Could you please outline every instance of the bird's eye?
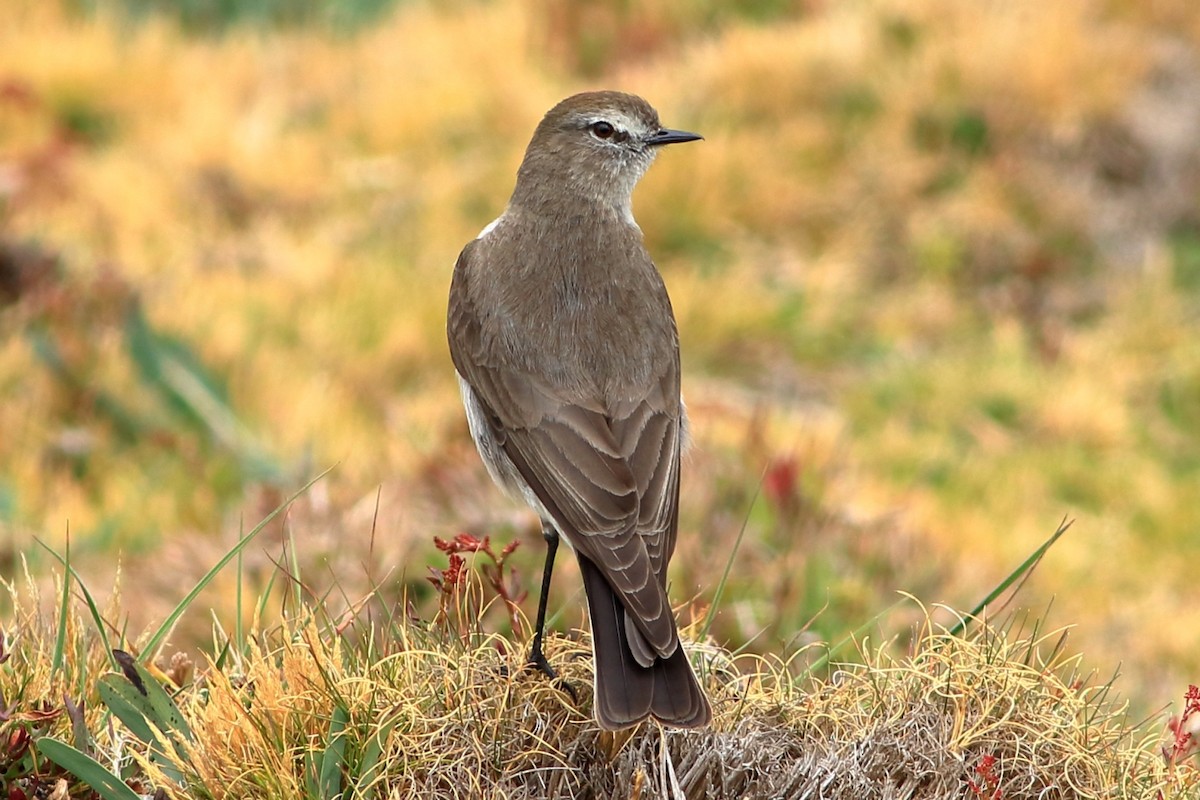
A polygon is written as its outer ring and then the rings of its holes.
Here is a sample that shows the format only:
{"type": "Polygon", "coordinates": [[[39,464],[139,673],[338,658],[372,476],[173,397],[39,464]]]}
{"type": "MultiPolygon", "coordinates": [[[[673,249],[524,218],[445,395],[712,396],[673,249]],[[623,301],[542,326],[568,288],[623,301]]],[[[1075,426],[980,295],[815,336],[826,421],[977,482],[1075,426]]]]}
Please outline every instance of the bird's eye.
{"type": "Polygon", "coordinates": [[[593,134],[598,138],[606,140],[612,138],[615,132],[614,126],[606,121],[601,120],[593,123],[590,127],[593,134]]]}

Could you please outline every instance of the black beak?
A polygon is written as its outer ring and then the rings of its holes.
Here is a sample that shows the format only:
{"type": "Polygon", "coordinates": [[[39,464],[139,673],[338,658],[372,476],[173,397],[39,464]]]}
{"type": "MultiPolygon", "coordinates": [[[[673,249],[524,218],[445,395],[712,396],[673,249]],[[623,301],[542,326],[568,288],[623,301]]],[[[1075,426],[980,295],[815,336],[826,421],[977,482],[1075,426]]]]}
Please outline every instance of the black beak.
{"type": "Polygon", "coordinates": [[[665,129],[661,129],[647,139],[647,144],[653,147],[670,144],[687,142],[704,139],[698,134],[679,130],[665,129]]]}

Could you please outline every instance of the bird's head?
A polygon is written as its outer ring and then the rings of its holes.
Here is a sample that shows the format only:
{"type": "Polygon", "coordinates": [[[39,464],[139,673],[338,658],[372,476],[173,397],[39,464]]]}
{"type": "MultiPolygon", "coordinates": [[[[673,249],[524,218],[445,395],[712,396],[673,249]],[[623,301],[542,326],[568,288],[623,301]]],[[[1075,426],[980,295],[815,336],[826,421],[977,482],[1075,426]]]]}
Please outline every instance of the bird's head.
{"type": "Polygon", "coordinates": [[[659,148],[665,145],[702,139],[698,134],[664,128],[654,108],[639,96],[613,91],[599,91],[574,95],[560,102],[547,113],[535,131],[518,174],[518,181],[514,199],[525,199],[541,203],[547,200],[566,203],[579,198],[615,206],[627,214],[633,188],[651,164],[659,148]]]}

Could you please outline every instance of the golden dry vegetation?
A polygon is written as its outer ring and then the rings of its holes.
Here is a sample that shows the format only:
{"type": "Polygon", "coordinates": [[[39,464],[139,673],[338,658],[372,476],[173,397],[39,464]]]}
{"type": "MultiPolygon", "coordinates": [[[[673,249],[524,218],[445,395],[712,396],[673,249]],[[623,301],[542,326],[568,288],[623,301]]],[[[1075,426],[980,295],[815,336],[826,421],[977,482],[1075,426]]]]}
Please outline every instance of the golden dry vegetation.
{"type": "MultiPolygon", "coordinates": [[[[1107,684],[1081,672],[1080,658],[1064,654],[1065,631],[1019,625],[977,626],[966,635],[937,628],[925,616],[907,653],[900,655],[892,643],[859,642],[854,659],[824,677],[812,671],[797,677],[797,657],[735,655],[714,645],[688,645],[716,711],[711,727],[696,731],[670,731],[653,724],[615,733],[600,731],[574,695],[591,683],[590,641],[551,635],[546,654],[562,668],[558,685],[522,668],[526,657],[504,637],[481,630],[473,601],[486,593],[478,576],[469,573],[432,623],[391,619],[379,640],[362,641],[358,626],[332,625],[321,609],[252,635],[234,650],[213,642],[220,656],[197,664],[177,653],[165,673],[108,663],[95,629],[77,615],[67,613],[66,659],[59,669],[48,620],[37,615],[37,587],[22,583],[12,593],[22,630],[45,632],[7,655],[0,688],[19,701],[85,683],[99,685],[104,704],[38,705],[9,721],[9,754],[30,752],[29,721],[42,729],[31,745],[64,765],[45,742],[53,738],[96,754],[101,772],[123,770],[141,796],[242,800],[246,798],[652,798],[827,798],[831,800],[1089,798],[1188,798],[1200,787],[1200,774],[1190,762],[1197,748],[1186,736],[1164,746],[1157,730],[1134,729],[1107,684]],[[177,691],[174,701],[139,701],[136,686],[160,680],[177,691]],[[121,686],[146,717],[121,715],[111,687],[121,686]],[[153,722],[138,740],[104,721],[110,707],[132,731],[153,722]]],[[[92,797],[87,785],[46,761],[37,775],[8,784],[25,796],[92,797]]],[[[1199,694],[1194,696],[1189,717],[1200,713],[1199,694]]]]}
{"type": "MultiPolygon", "coordinates": [[[[431,540],[465,531],[523,545],[512,558],[520,589],[535,591],[542,547],[532,518],[491,489],[466,435],[442,330],[450,267],[460,247],[501,210],[530,130],[551,103],[582,88],[617,87],[649,97],[669,125],[701,131],[706,141],[664,154],[638,190],[634,209],[670,288],[679,320],[695,443],[684,473],[681,545],[673,566],[673,592],[686,618],[705,619],[723,569],[734,564],[708,634],[717,644],[785,659],[813,640],[835,642],[864,624],[904,643],[924,617],[906,606],[881,616],[901,591],[960,610],[972,607],[1067,517],[1076,519],[1014,601],[1072,629],[1066,649],[1115,682],[1139,719],[1179,703],[1200,672],[1200,614],[1191,567],[1200,551],[1200,147],[1200,7],[1188,0],[961,3],[951,0],[725,3],[401,2],[353,25],[241,19],[213,27],[194,14],[129,14],[125,6],[8,0],[0,17],[0,570],[15,577],[24,561],[47,586],[56,563],[34,540],[64,553],[100,597],[120,578],[122,602],[110,621],[133,635],[159,620],[247,529],[320,470],[334,468],[246,552],[242,571],[223,571],[178,625],[174,646],[203,649],[213,622],[248,625],[264,592],[264,626],[296,598],[280,569],[299,579],[304,595],[337,606],[390,608],[406,596],[420,615],[437,606],[425,570],[445,563],[431,540]]],[[[560,630],[583,626],[575,573],[562,566],[552,600],[560,630]]],[[[508,615],[489,611],[489,629],[510,633],[508,615]]]]}

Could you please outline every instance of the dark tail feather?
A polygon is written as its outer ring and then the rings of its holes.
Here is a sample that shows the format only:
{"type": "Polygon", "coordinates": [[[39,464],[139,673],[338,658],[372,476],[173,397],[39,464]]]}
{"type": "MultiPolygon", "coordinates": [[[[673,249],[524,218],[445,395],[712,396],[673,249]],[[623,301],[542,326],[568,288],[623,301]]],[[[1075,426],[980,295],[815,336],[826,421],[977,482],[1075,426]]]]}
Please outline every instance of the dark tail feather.
{"type": "Polygon", "coordinates": [[[711,721],[711,709],[681,645],[667,659],[659,659],[649,667],[639,666],[632,653],[625,630],[623,607],[599,570],[582,555],[579,559],[590,614],[595,658],[595,709],[597,720],[603,729],[617,730],[631,726],[650,716],[669,726],[684,728],[701,727],[711,721]]]}

